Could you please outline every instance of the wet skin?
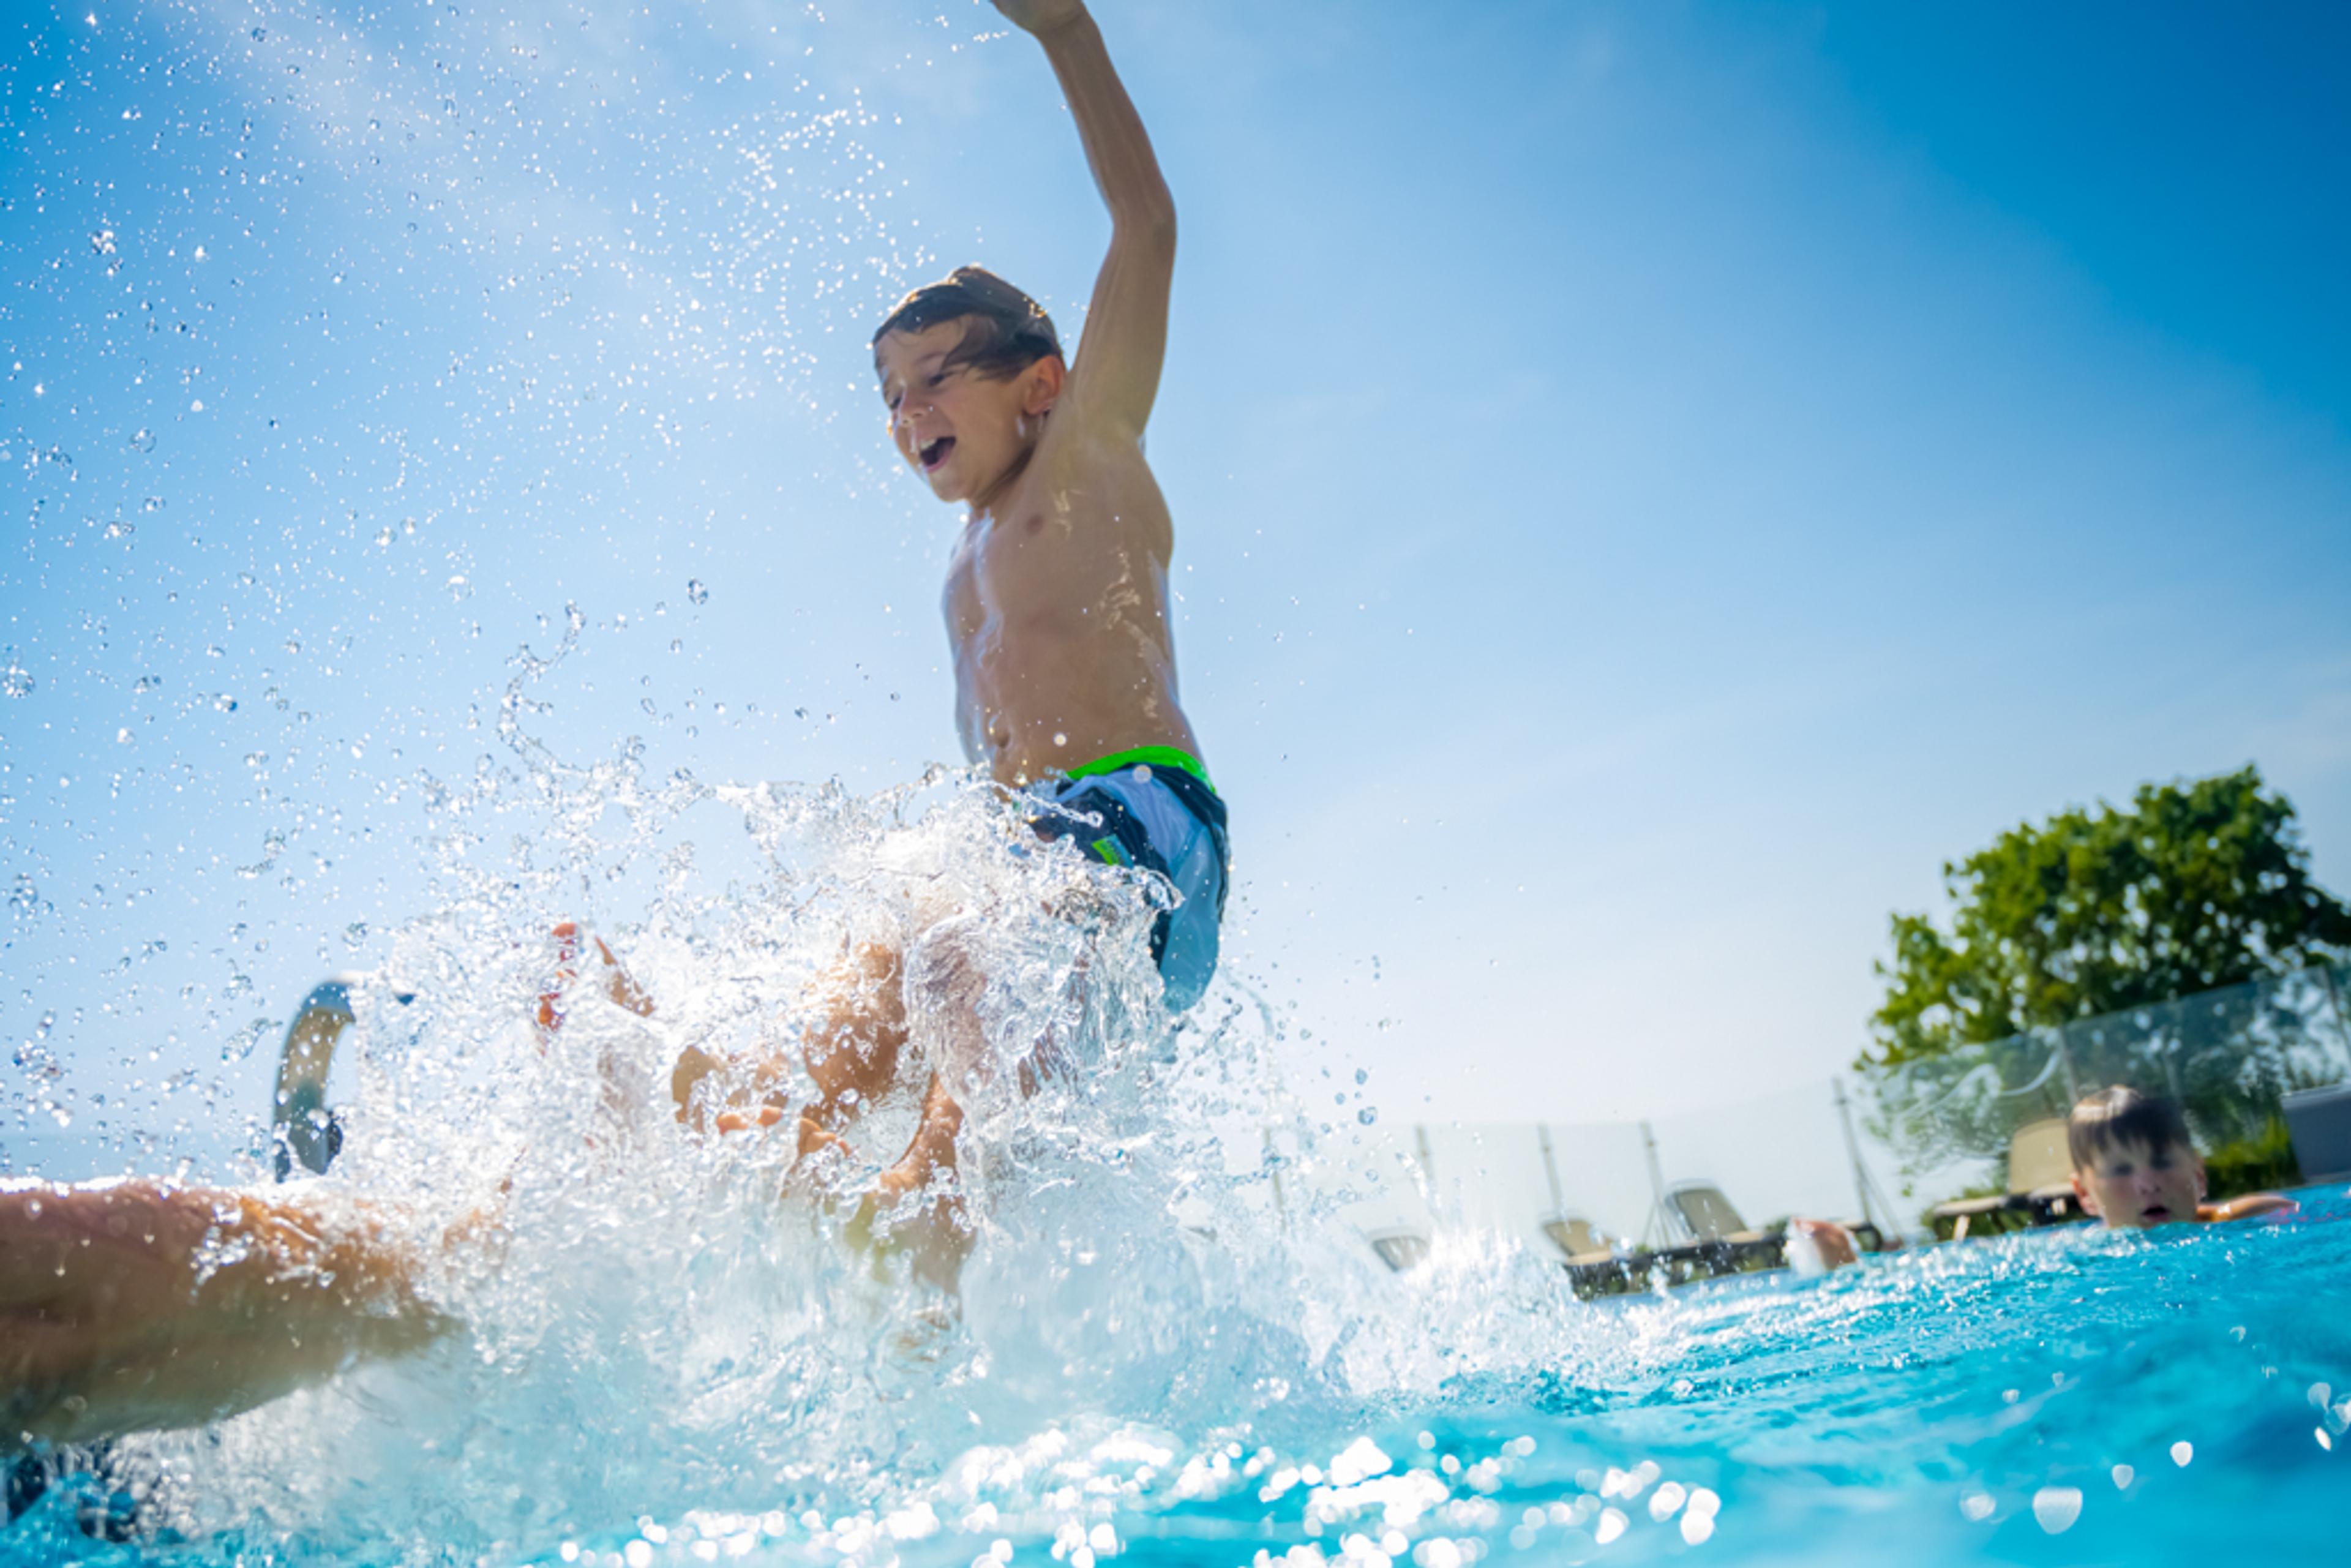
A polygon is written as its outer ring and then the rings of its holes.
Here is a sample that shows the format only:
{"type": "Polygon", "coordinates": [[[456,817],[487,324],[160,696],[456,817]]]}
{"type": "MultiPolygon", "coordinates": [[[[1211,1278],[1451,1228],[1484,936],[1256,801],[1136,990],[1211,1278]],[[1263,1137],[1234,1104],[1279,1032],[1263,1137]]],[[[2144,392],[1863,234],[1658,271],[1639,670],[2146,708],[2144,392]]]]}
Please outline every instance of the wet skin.
{"type": "Polygon", "coordinates": [[[956,726],[967,755],[1007,784],[1020,785],[1108,754],[1144,746],[1169,746],[1197,755],[1199,744],[1179,706],[1167,612],[1167,575],[1173,532],[1166,507],[1134,436],[1088,429],[1056,410],[1059,362],[1048,361],[1007,382],[944,364],[964,337],[961,323],[944,322],[914,334],[891,332],[876,349],[895,445],[942,499],[971,503],[950,561],[942,601],[956,676],[956,726]]]}
{"type": "Polygon", "coordinates": [[[894,446],[937,498],[969,508],[949,564],[943,605],[956,669],[957,727],[967,755],[1008,785],[1027,783],[1108,754],[1152,745],[1200,752],[1179,703],[1166,606],[1173,525],[1142,447],[1164,358],[1176,229],[1174,208],[1143,128],[1082,6],[1059,4],[1001,7],[1040,38],[1067,98],[1113,224],[1112,244],[1098,277],[1074,367],[1050,357],[1003,379],[952,364],[968,327],[963,320],[885,335],[876,346],[876,369],[894,446]]]}
{"type": "Polygon", "coordinates": [[[0,1190],[0,1453],[30,1437],[70,1443],[141,1429],[193,1425],[231,1415],[324,1377],[357,1360],[414,1351],[454,1326],[414,1292],[409,1250],[375,1213],[357,1206],[330,1217],[293,1202],[246,1193],[133,1180],[70,1186],[25,1182],[0,1190]]]}
{"type": "Polygon", "coordinates": [[[2173,1147],[2151,1148],[2143,1144],[2125,1143],[2099,1151],[2089,1165],[2076,1167],[2073,1181],[2084,1210],[2116,1228],[2136,1228],[2198,1219],[2207,1184],[2202,1163],[2191,1150],[2173,1147]]]}
{"type": "Polygon", "coordinates": [[[2223,1222],[2273,1214],[2291,1214],[2299,1207],[2291,1199],[2273,1193],[2245,1194],[2218,1205],[2204,1203],[2208,1179],[2201,1159],[2189,1149],[2174,1146],[2156,1148],[2135,1143],[2118,1145],[2100,1152],[2088,1166],[2076,1166],[2072,1182],[2084,1211],[2116,1228],[2142,1228],[2179,1222],[2223,1222]]]}

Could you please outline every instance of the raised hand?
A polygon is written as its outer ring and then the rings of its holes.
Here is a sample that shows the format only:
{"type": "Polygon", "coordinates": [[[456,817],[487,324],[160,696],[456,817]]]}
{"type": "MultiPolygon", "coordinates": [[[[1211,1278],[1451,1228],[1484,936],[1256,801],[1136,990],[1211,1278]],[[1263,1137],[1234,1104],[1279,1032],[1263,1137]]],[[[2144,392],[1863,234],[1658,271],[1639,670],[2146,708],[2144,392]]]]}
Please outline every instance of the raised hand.
{"type": "Polygon", "coordinates": [[[1040,34],[1085,15],[1082,0],[993,0],[998,11],[1017,26],[1032,34],[1040,34]]]}

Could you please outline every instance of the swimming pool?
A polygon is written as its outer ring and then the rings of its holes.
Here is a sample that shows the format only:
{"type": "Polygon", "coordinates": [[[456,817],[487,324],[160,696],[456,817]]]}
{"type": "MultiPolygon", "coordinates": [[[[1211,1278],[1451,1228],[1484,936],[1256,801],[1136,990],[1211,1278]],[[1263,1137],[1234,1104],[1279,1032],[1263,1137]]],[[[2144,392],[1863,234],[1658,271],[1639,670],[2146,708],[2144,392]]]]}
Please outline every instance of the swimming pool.
{"type": "MultiPolygon", "coordinates": [[[[468,1328],[419,1357],[366,1366],[204,1431],[126,1439],[107,1482],[57,1485],[0,1538],[0,1564],[162,1559],[195,1564],[906,1563],[1270,1564],[1700,1560],[2118,1562],[2315,1558],[2335,1544],[2351,1401],[2350,1194],[2311,1190],[2296,1221],[2128,1235],[2077,1228],[1881,1257],[1819,1281],[1769,1275],[1587,1304],[1557,1269],[1497,1239],[1454,1230],[1409,1274],[1385,1271],[1322,1199],[1283,1198],[1265,1119],[1286,1025],[1235,976],[1176,1029],[1155,1008],[1148,888],[1025,836],[996,791],[946,776],[884,793],[618,783],[609,769],[540,768],[528,793],[489,784],[450,809],[533,823],[538,853],[522,872],[447,851],[439,910],[402,928],[384,970],[352,992],[360,1030],[340,1097],[352,1134],[329,1180],[436,1223],[505,1193],[499,1245],[453,1258],[428,1290],[468,1328]],[[1079,1064],[1033,1094],[983,1093],[970,1103],[977,1243],[953,1319],[842,1249],[840,1220],[791,1197],[784,1139],[695,1137],[671,1115],[666,1074],[683,1043],[727,1051],[790,1027],[805,977],[863,924],[941,895],[998,912],[980,926],[990,1044],[1013,1052],[1054,1031],[1079,1064]],[[542,1051],[525,1020],[547,956],[545,913],[585,868],[665,864],[664,837],[730,824],[765,881],[669,876],[621,939],[658,1013],[581,1004],[542,1051]],[[76,1515],[107,1490],[136,1496],[144,1542],[94,1542],[76,1515]],[[593,827],[609,800],[627,799],[639,831],[617,843],[593,827]]],[[[1333,1169],[1364,1134],[1350,1114],[1324,1124],[1293,1104],[1280,1145],[1333,1169]]],[[[910,1107],[884,1102],[861,1142],[884,1155],[910,1107]]]]}

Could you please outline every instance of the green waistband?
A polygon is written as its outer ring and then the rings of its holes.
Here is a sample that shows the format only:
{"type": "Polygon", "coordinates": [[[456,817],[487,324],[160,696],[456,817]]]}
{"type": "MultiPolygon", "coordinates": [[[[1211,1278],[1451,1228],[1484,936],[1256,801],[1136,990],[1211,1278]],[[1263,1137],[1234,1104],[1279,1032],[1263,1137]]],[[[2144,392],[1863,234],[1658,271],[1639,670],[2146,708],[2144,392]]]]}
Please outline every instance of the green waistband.
{"type": "Polygon", "coordinates": [[[1195,777],[1214,794],[1216,790],[1202,762],[1179,748],[1159,746],[1146,746],[1112,754],[1065,770],[1068,777],[1074,779],[1108,774],[1136,765],[1177,768],[1195,777]]]}

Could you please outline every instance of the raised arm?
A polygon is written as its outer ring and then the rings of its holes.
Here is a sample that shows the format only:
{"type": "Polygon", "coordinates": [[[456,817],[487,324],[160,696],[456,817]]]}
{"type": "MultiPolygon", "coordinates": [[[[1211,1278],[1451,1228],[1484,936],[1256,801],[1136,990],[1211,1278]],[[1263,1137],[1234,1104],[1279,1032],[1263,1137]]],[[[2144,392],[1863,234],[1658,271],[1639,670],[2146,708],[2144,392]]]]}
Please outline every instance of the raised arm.
{"type": "Polygon", "coordinates": [[[994,0],[1000,12],[1040,41],[1070,105],[1096,183],[1113,219],[1112,241],[1091,301],[1076,362],[1056,411],[1083,428],[1140,438],[1154,403],[1163,363],[1176,242],[1176,211],[1143,125],[1116,73],[1096,26],[1081,0],[994,0]]]}

